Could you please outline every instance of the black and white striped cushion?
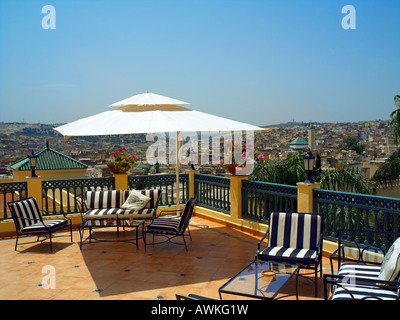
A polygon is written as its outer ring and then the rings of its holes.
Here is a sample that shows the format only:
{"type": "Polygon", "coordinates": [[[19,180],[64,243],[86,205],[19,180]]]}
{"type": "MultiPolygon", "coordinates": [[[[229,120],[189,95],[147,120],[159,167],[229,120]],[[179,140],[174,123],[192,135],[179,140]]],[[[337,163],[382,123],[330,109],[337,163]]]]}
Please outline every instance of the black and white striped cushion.
{"type": "Polygon", "coordinates": [[[318,242],[321,234],[321,218],[319,215],[309,214],[303,214],[287,212],[273,212],[270,216],[270,223],[269,246],[273,247],[292,248],[307,249],[316,250],[318,246],[318,242]]]}
{"type": "Polygon", "coordinates": [[[378,288],[365,285],[359,285],[355,286],[350,284],[345,284],[342,286],[336,286],[332,296],[332,300],[392,300],[397,300],[398,296],[395,291],[378,288]]]}
{"type": "Polygon", "coordinates": [[[167,232],[165,233],[171,232],[175,233],[179,231],[180,224],[181,220],[181,217],[177,216],[167,216],[163,217],[155,218],[151,224],[147,226],[147,231],[167,232]]]}
{"type": "Polygon", "coordinates": [[[269,259],[289,262],[294,258],[305,264],[309,264],[316,261],[318,244],[321,233],[321,216],[310,214],[303,214],[287,212],[273,212],[270,216],[269,236],[268,247],[259,254],[259,258],[263,260],[269,260],[269,259]]]}
{"type": "Polygon", "coordinates": [[[369,286],[366,282],[363,286],[358,280],[357,285],[352,282],[351,277],[361,277],[367,279],[378,280],[380,269],[380,265],[368,265],[347,263],[343,263],[338,271],[338,275],[345,277],[340,286],[335,286],[332,296],[332,300],[350,300],[355,299],[388,300],[398,299],[398,293],[395,291],[369,286]]]}
{"type": "Polygon", "coordinates": [[[95,209],[89,210],[83,214],[83,220],[91,220],[100,219],[98,220],[107,219],[122,219],[127,220],[131,218],[135,219],[142,218],[149,218],[153,216],[154,209],[149,209],[133,210],[113,208],[111,209],[95,209]]]}
{"type": "Polygon", "coordinates": [[[347,276],[360,277],[370,279],[378,279],[379,274],[381,269],[380,265],[357,264],[356,264],[352,263],[342,263],[339,270],[337,275],[343,276],[347,276]]]}
{"type": "Polygon", "coordinates": [[[88,209],[102,209],[119,208],[123,204],[122,197],[123,191],[119,190],[111,190],[107,191],[86,191],[86,201],[88,209]]]}
{"type": "Polygon", "coordinates": [[[25,227],[21,230],[21,234],[22,233],[41,232],[42,230],[44,232],[57,230],[59,228],[63,227],[68,224],[68,220],[66,219],[55,219],[53,220],[43,220],[43,223],[41,222],[36,223],[25,227]]]}
{"type": "Polygon", "coordinates": [[[260,255],[260,257],[279,257],[283,259],[287,258],[287,260],[290,260],[294,258],[298,259],[311,260],[315,260],[315,259],[317,255],[317,251],[316,250],[304,249],[290,248],[274,247],[267,247],[260,255]]]}
{"type": "Polygon", "coordinates": [[[138,210],[132,210],[120,209],[120,211],[118,213],[118,218],[123,220],[134,219],[142,219],[149,218],[153,217],[153,215],[156,209],[154,208],[146,209],[145,207],[144,209],[138,210]]]}
{"type": "Polygon", "coordinates": [[[119,210],[120,211],[124,209],[120,209],[115,208],[111,209],[94,209],[86,211],[83,217],[84,220],[93,219],[117,219],[119,210]]]}
{"type": "Polygon", "coordinates": [[[10,209],[12,210],[11,213],[13,214],[17,229],[20,231],[24,228],[36,223],[41,222],[41,216],[39,208],[37,203],[34,198],[29,198],[22,201],[15,202],[13,203],[9,203],[10,209]]]}

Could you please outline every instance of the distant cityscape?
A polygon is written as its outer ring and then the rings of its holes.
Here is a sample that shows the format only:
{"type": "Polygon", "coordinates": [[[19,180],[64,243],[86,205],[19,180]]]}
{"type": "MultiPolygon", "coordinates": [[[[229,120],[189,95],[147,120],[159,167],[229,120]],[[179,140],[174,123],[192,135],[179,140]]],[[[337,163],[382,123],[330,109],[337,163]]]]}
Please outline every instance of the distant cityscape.
{"type": "MultiPolygon", "coordinates": [[[[268,132],[255,132],[255,147],[268,159],[282,159],[292,152],[304,152],[309,147],[305,146],[296,147],[290,144],[298,137],[304,139],[321,158],[323,168],[336,167],[345,164],[359,171],[366,178],[370,178],[376,170],[397,148],[391,136],[388,120],[335,123],[317,123],[291,122],[267,126],[268,132]],[[362,152],[358,153],[354,150],[343,150],[339,148],[346,137],[356,137],[364,147],[362,152]]],[[[109,176],[111,174],[107,169],[106,162],[111,160],[111,154],[120,147],[125,147],[128,153],[134,154],[138,159],[136,167],[131,169],[130,174],[139,174],[154,173],[156,168],[146,165],[146,151],[153,141],[146,141],[145,134],[93,137],[73,137],[65,140],[63,136],[54,130],[59,124],[0,123],[0,174],[3,178],[12,175],[11,164],[27,156],[32,150],[36,152],[46,147],[47,141],[51,148],[82,162],[88,165],[86,176],[91,177],[109,176]]],[[[224,166],[212,164],[201,165],[194,165],[201,173],[214,174],[225,174],[224,166]]],[[[165,166],[156,169],[163,173],[174,173],[174,165],[165,166]]],[[[183,169],[190,168],[183,165],[183,169]]]]}

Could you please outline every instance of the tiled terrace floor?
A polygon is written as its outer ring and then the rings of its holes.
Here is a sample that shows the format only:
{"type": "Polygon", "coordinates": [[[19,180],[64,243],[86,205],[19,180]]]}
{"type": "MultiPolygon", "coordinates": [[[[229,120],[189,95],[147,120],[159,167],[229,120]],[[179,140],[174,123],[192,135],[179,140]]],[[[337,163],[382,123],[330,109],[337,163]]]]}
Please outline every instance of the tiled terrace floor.
{"type": "MultiPolygon", "coordinates": [[[[134,244],[119,242],[100,242],[84,245],[82,251],[79,248],[79,233],[74,231],[74,242],[70,243],[69,234],[56,237],[53,242],[53,254],[51,254],[48,247],[37,242],[26,243],[36,238],[20,239],[18,251],[14,251],[15,239],[0,240],[0,299],[20,299],[24,300],[37,299],[54,299],[58,300],[71,299],[88,299],[175,300],[175,293],[187,294],[194,293],[218,299],[218,288],[248,264],[250,259],[254,259],[258,237],[252,236],[214,222],[193,216],[191,227],[193,241],[188,243],[188,253],[183,246],[168,244],[149,246],[146,253],[141,239],[139,243],[139,251],[134,244]],[[55,275],[55,289],[45,289],[42,284],[43,277],[50,275],[49,270],[42,272],[44,266],[54,267],[55,275]]],[[[319,281],[319,296],[314,298],[314,287],[311,282],[300,278],[299,299],[304,300],[323,299],[323,289],[322,280],[319,281]]],[[[282,289],[282,295],[294,293],[295,287],[294,276],[282,289]]],[[[116,234],[112,228],[97,231],[98,235],[114,238],[116,234]]],[[[330,272],[329,259],[324,257],[324,271],[330,272]]],[[[237,296],[222,295],[224,299],[244,299],[237,296]]]]}

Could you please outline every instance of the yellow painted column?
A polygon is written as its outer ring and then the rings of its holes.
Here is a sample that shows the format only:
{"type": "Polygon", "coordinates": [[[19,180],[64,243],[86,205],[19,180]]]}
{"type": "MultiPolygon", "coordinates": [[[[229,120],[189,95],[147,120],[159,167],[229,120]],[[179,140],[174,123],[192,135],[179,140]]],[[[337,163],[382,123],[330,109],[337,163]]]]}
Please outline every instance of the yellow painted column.
{"type": "Polygon", "coordinates": [[[26,177],[27,181],[27,195],[28,197],[32,197],[36,199],[39,207],[39,209],[43,209],[42,189],[42,179],[39,175],[39,177],[26,177]]]}
{"type": "Polygon", "coordinates": [[[189,198],[193,198],[195,195],[195,174],[201,172],[198,170],[187,170],[185,171],[188,175],[189,193],[189,198]]]}
{"type": "Polygon", "coordinates": [[[240,175],[231,175],[230,180],[230,189],[231,211],[231,219],[234,221],[242,218],[242,181],[248,179],[248,176],[240,175]]]}
{"type": "Polygon", "coordinates": [[[126,173],[117,174],[113,173],[113,175],[115,179],[115,190],[128,190],[128,174],[126,173]]]}
{"type": "Polygon", "coordinates": [[[320,189],[321,185],[318,183],[309,183],[299,182],[298,184],[297,182],[298,190],[298,209],[297,209],[299,213],[312,213],[313,211],[313,189],[320,189]]]}

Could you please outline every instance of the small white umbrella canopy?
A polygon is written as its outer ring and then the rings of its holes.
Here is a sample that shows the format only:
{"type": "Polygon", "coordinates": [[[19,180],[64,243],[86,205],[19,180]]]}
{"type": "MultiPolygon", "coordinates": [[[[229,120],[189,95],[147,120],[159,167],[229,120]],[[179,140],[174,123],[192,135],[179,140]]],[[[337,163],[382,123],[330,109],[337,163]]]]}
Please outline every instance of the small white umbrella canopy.
{"type": "Polygon", "coordinates": [[[190,103],[160,95],[153,93],[146,92],[146,93],[136,95],[114,103],[109,107],[118,107],[130,105],[134,105],[138,106],[142,105],[190,105],[190,103]]]}
{"type": "MultiPolygon", "coordinates": [[[[117,102],[109,106],[116,108],[60,126],[54,129],[66,137],[75,136],[90,136],[131,134],[146,133],[169,133],[174,132],[178,138],[178,132],[189,132],[238,131],[255,131],[264,130],[263,128],[244,123],[189,109],[180,105],[189,105],[189,103],[152,93],[146,92],[117,102]]],[[[177,189],[177,205],[179,209],[179,190],[178,186],[179,176],[179,164],[177,155],[176,177],[177,189]]],[[[177,147],[178,152],[178,139],[176,137],[177,147]]]]}

